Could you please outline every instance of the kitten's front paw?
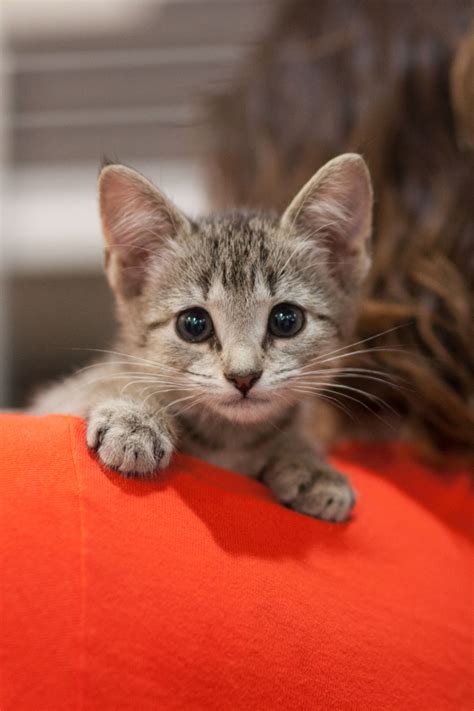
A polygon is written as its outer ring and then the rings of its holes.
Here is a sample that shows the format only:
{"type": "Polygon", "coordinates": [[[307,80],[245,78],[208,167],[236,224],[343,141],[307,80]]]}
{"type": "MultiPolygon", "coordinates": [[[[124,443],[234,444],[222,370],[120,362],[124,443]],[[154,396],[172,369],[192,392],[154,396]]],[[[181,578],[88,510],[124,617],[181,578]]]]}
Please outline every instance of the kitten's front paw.
{"type": "Polygon", "coordinates": [[[356,496],[347,477],[339,473],[324,462],[319,462],[310,469],[306,464],[296,465],[281,472],[276,476],[272,476],[269,483],[276,497],[283,503],[294,510],[313,517],[333,522],[341,522],[348,519],[356,501],[356,496]]]}
{"type": "Polygon", "coordinates": [[[108,401],[93,409],[88,421],[87,434],[87,446],[97,452],[98,457],[104,465],[125,475],[146,478],[158,469],[162,469],[168,466],[173,450],[173,446],[169,432],[137,404],[130,401],[117,399],[108,401]]]}

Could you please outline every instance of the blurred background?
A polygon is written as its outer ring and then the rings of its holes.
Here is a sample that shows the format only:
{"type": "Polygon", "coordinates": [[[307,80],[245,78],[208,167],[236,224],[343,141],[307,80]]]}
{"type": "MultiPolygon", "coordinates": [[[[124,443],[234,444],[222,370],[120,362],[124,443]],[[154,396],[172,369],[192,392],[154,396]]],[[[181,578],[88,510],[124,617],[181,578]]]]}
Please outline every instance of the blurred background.
{"type": "Polygon", "coordinates": [[[102,245],[96,201],[96,179],[103,155],[134,166],[159,184],[190,216],[204,212],[209,207],[202,174],[209,138],[205,114],[206,100],[230,86],[243,60],[268,27],[275,9],[274,0],[35,0],[1,0],[1,115],[2,187],[1,246],[2,280],[0,331],[0,406],[19,407],[39,383],[75,368],[92,354],[69,349],[109,347],[113,331],[112,301],[102,271],[102,245]]]}
{"type": "Polygon", "coordinates": [[[96,180],[103,157],[132,165],[152,179],[190,216],[234,205],[282,209],[323,162],[344,151],[360,151],[368,163],[375,188],[373,260],[354,340],[365,340],[369,352],[347,360],[348,367],[370,366],[385,375],[383,384],[354,374],[352,383],[363,393],[362,404],[344,401],[355,414],[356,429],[348,419],[329,428],[332,434],[414,438],[433,454],[474,453],[474,199],[474,65],[473,0],[74,0],[2,0],[0,4],[0,227],[0,407],[21,408],[40,383],[71,372],[93,356],[90,349],[112,347],[114,327],[112,299],[102,272],[102,242],[97,211],[96,180]],[[391,429],[378,430],[374,414],[397,413],[391,429]]]}

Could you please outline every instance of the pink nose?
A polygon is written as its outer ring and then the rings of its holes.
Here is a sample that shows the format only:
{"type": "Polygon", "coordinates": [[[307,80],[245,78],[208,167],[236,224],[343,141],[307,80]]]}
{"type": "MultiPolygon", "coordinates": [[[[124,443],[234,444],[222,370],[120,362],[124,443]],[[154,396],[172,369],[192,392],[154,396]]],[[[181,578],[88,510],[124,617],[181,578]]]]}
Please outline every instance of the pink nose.
{"type": "Polygon", "coordinates": [[[259,379],[262,375],[262,371],[257,372],[253,372],[242,374],[233,373],[225,374],[226,379],[231,382],[242,394],[245,397],[248,392],[259,379]]]}

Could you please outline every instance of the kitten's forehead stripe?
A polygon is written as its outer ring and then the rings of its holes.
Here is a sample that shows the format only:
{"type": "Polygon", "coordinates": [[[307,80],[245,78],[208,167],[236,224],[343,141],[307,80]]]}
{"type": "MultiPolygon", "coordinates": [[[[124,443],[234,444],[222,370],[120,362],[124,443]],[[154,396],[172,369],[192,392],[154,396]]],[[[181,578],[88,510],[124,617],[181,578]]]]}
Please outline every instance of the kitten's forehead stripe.
{"type": "Polygon", "coordinates": [[[276,275],[276,257],[275,250],[270,248],[270,243],[274,241],[277,222],[276,216],[251,212],[236,212],[213,216],[203,219],[199,226],[201,231],[205,265],[201,269],[199,280],[205,299],[207,298],[213,279],[219,278],[224,288],[241,293],[254,291],[259,274],[267,285],[270,296],[275,293],[276,275]]]}

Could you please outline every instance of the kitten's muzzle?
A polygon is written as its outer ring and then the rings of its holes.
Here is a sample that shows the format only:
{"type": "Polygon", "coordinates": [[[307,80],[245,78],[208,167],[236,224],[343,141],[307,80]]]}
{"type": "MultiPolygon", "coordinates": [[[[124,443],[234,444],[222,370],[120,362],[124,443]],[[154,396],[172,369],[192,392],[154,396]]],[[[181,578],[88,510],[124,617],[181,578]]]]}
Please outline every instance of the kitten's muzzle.
{"type": "Polygon", "coordinates": [[[260,378],[262,374],[262,371],[252,371],[254,372],[243,373],[245,374],[229,373],[224,373],[225,378],[230,382],[242,393],[244,398],[250,390],[260,378]]]}

